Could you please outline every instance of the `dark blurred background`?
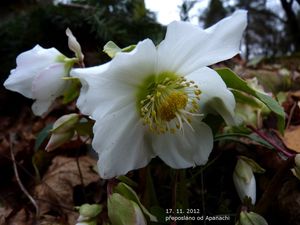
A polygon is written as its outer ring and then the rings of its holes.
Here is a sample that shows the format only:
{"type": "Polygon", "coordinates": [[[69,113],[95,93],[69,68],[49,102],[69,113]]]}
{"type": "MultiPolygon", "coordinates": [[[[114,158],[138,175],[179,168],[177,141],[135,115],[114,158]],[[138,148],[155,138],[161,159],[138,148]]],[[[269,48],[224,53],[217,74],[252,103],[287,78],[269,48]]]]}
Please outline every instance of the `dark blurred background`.
{"type": "MultiPolygon", "coordinates": [[[[18,54],[33,47],[38,44],[45,48],[54,47],[67,56],[73,56],[67,47],[67,40],[65,31],[68,26],[81,44],[85,55],[86,65],[90,66],[105,62],[110,59],[101,51],[107,41],[112,40],[121,47],[136,43],[145,38],[150,38],[156,43],[163,39],[165,27],[159,24],[154,13],[146,9],[144,0],[82,0],[68,1],[67,5],[57,1],[55,5],[53,0],[2,0],[0,11],[0,80],[2,84],[9,74],[11,69],[15,68],[15,59],[18,54]]],[[[244,59],[259,57],[278,57],[298,54],[300,49],[300,0],[257,0],[253,1],[247,0],[210,0],[207,7],[201,10],[197,16],[200,26],[207,27],[224,17],[231,14],[234,10],[242,8],[248,10],[248,25],[242,45],[244,59]]],[[[0,115],[7,115],[19,111],[20,105],[31,103],[20,95],[7,91],[1,84],[0,89],[0,115]]],[[[202,1],[183,0],[180,9],[180,19],[186,21],[190,20],[190,12],[196,4],[202,1]]]]}

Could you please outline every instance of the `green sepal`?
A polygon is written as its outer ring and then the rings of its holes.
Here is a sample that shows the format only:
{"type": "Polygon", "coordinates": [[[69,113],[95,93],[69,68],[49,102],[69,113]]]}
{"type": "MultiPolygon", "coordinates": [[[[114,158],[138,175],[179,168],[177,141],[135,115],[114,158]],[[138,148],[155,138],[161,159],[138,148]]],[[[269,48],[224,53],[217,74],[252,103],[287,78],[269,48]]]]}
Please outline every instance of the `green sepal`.
{"type": "Polygon", "coordinates": [[[273,112],[277,115],[278,122],[277,124],[278,130],[282,133],[284,132],[285,122],[285,113],[283,109],[278,103],[278,102],[271,97],[254,89],[251,87],[243,80],[231,70],[227,68],[219,68],[221,69],[216,69],[216,71],[221,77],[227,86],[229,88],[243,92],[255,97],[262,102],[273,112]]]}
{"type": "Polygon", "coordinates": [[[239,158],[246,162],[252,169],[253,172],[258,173],[264,173],[265,171],[265,169],[264,169],[258,164],[253,160],[247,157],[243,156],[239,156],[239,158]]]}
{"type": "Polygon", "coordinates": [[[131,45],[121,49],[120,47],[116,45],[113,41],[110,41],[106,43],[103,49],[103,53],[104,51],[109,57],[114,58],[117,53],[122,52],[129,52],[133,50],[136,46],[137,45],[131,45]]]}
{"type": "Polygon", "coordinates": [[[245,93],[238,90],[231,90],[231,91],[233,94],[235,98],[236,102],[244,104],[247,104],[251,106],[252,107],[257,108],[261,108],[261,106],[257,100],[253,97],[248,95],[249,94],[245,94],[245,93]]]}

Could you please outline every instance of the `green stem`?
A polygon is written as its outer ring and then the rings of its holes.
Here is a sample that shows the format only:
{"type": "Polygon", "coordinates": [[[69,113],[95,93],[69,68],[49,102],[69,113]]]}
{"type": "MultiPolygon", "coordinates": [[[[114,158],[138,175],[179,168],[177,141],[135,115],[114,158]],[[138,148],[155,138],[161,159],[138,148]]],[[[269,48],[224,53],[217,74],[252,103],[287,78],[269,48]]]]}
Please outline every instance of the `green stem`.
{"type": "Polygon", "coordinates": [[[141,172],[143,172],[142,175],[146,178],[142,180],[145,182],[145,189],[143,197],[143,202],[146,207],[149,208],[152,206],[158,206],[159,204],[156,193],[154,184],[153,183],[152,175],[151,174],[151,170],[150,166],[148,166],[141,172]]]}

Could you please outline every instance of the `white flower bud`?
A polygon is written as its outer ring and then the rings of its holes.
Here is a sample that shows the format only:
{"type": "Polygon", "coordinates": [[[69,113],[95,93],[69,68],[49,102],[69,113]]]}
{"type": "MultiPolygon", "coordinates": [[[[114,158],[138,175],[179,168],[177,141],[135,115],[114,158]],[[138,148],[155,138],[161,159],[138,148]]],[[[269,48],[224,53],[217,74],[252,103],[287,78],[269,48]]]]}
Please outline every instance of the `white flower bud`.
{"type": "Polygon", "coordinates": [[[295,157],[294,162],[295,160],[295,167],[291,169],[291,170],[295,177],[296,176],[300,181],[300,154],[297,154],[295,157]]]}
{"type": "Polygon", "coordinates": [[[245,197],[250,197],[253,205],[256,201],[256,181],[251,166],[242,159],[238,159],[233,175],[233,181],[238,194],[241,201],[243,201],[245,197]]]}
{"type": "Polygon", "coordinates": [[[294,161],[295,159],[295,163],[297,167],[300,167],[300,154],[298,154],[296,155],[294,161]]]}
{"type": "Polygon", "coordinates": [[[69,28],[66,29],[66,34],[68,37],[68,43],[69,49],[73,51],[75,54],[76,58],[78,58],[79,62],[83,62],[84,56],[82,52],[81,47],[79,43],[69,28]]]}

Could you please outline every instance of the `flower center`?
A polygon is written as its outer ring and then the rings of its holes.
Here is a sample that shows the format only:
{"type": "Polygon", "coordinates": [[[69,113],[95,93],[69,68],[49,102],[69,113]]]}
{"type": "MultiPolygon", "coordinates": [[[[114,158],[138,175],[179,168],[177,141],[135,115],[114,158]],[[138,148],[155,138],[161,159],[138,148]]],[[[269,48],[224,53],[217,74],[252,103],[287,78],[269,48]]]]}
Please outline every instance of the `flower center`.
{"type": "Polygon", "coordinates": [[[191,123],[190,125],[193,116],[200,116],[197,112],[199,108],[199,101],[201,92],[197,85],[195,85],[193,81],[188,81],[183,77],[181,77],[171,72],[164,72],[157,75],[151,75],[139,86],[137,94],[137,106],[144,124],[144,125],[149,127],[150,130],[156,133],[162,133],[169,132],[174,133],[178,130],[183,130],[183,123],[187,123],[192,128],[191,123]]]}

